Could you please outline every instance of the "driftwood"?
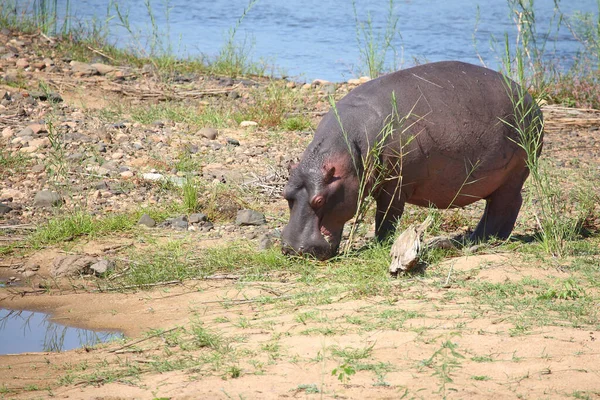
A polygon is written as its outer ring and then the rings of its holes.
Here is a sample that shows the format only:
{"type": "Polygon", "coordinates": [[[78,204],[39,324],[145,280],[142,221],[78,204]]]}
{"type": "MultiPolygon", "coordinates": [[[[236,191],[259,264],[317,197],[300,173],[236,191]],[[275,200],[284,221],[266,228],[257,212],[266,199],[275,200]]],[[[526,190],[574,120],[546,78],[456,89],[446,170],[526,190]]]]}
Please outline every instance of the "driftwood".
{"type": "Polygon", "coordinates": [[[392,259],[390,266],[390,274],[398,274],[398,272],[406,272],[413,268],[417,261],[422,247],[422,242],[425,231],[429,227],[433,220],[430,216],[418,226],[411,225],[396,239],[390,251],[392,259]]]}

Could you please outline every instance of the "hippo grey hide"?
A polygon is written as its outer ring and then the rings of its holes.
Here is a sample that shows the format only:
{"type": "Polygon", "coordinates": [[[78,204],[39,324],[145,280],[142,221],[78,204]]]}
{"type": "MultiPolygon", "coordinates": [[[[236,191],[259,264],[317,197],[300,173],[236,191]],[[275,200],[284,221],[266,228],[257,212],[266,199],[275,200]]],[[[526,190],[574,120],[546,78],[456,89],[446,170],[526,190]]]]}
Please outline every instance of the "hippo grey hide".
{"type": "Polygon", "coordinates": [[[376,200],[376,234],[378,239],[384,239],[393,232],[406,202],[425,207],[434,206],[442,209],[465,206],[481,199],[486,199],[485,211],[471,238],[474,242],[490,237],[507,238],[512,231],[522,202],[521,188],[529,173],[524,152],[519,146],[519,134],[514,128],[517,115],[522,116],[520,126],[539,136],[541,144],[542,126],[541,113],[532,98],[515,83],[490,69],[459,62],[437,62],[399,71],[368,82],[354,89],[324,116],[299,164],[291,168],[289,181],[283,193],[290,206],[290,221],[283,231],[283,252],[312,255],[319,259],[328,259],[337,253],[344,225],[356,212],[360,193],[371,193],[376,200]],[[384,168],[372,174],[373,153],[384,168]],[[360,192],[361,181],[365,182],[367,190],[360,192]],[[515,112],[516,104],[525,111],[515,112]]]}

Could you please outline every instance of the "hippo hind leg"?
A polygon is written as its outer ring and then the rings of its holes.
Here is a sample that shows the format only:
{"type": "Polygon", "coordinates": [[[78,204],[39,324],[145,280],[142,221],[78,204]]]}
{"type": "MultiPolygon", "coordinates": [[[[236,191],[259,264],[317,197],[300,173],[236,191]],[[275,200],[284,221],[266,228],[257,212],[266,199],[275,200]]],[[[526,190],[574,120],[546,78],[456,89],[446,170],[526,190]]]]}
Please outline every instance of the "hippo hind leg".
{"type": "Polygon", "coordinates": [[[492,237],[496,237],[500,239],[507,239],[512,232],[519,212],[522,204],[522,200],[521,189],[528,174],[528,170],[523,176],[507,182],[494,191],[486,200],[485,210],[483,215],[475,230],[470,237],[470,241],[477,242],[492,237]]]}

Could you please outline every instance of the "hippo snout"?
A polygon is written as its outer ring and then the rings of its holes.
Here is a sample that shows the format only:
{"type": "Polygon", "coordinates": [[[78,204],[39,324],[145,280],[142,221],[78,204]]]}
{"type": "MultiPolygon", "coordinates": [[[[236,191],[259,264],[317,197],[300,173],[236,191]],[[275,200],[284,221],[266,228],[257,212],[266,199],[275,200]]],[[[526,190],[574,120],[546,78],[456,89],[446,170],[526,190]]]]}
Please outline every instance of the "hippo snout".
{"type": "Polygon", "coordinates": [[[320,235],[316,238],[311,237],[306,240],[302,240],[301,238],[293,238],[293,236],[289,234],[287,229],[284,229],[282,236],[282,251],[284,255],[299,256],[311,256],[321,261],[328,259],[334,256],[337,252],[338,244],[329,243],[320,236],[320,235]]]}

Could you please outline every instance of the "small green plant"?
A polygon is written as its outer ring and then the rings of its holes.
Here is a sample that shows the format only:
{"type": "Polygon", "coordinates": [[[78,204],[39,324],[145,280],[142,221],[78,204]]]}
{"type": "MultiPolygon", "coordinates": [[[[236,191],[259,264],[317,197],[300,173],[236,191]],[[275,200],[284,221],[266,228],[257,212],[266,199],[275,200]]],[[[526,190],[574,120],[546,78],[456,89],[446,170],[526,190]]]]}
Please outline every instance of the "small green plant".
{"type": "Polygon", "coordinates": [[[307,394],[316,394],[321,392],[318,388],[316,384],[299,384],[295,390],[299,391],[303,391],[307,394]]]}
{"type": "Polygon", "coordinates": [[[478,381],[487,381],[492,379],[488,376],[482,375],[475,375],[477,376],[472,376],[471,379],[478,381]]]}
{"type": "Polygon", "coordinates": [[[438,393],[442,394],[445,398],[447,384],[454,382],[450,375],[457,369],[461,367],[461,361],[465,357],[457,351],[458,345],[450,340],[449,339],[441,342],[441,347],[434,352],[430,358],[421,362],[422,365],[434,369],[433,376],[437,376],[440,380],[440,385],[438,393]]]}
{"type": "Polygon", "coordinates": [[[399,19],[394,10],[395,6],[394,0],[389,0],[386,24],[383,33],[379,33],[379,29],[374,26],[371,14],[368,11],[366,22],[359,21],[357,9],[355,0],[353,0],[352,5],[354,14],[356,35],[356,39],[363,65],[359,72],[362,74],[367,73],[371,78],[375,78],[382,74],[385,70],[385,64],[388,56],[388,52],[392,51],[395,62],[397,52],[394,43],[395,40],[401,37],[397,27],[399,19]]]}
{"type": "Polygon", "coordinates": [[[344,384],[345,384],[349,383],[351,376],[355,374],[356,372],[355,368],[351,365],[345,363],[332,370],[331,376],[337,376],[337,379],[344,384]]]}
{"type": "Polygon", "coordinates": [[[0,177],[3,177],[10,173],[19,172],[25,169],[30,161],[30,159],[22,153],[18,152],[11,153],[8,149],[0,148],[0,177]]]}
{"type": "Polygon", "coordinates": [[[580,298],[585,296],[585,292],[581,286],[572,278],[567,279],[562,281],[557,280],[554,286],[544,293],[537,297],[543,299],[549,300],[553,299],[564,300],[572,300],[580,298]]]}
{"type": "Polygon", "coordinates": [[[198,193],[199,188],[194,178],[188,175],[185,180],[182,188],[183,196],[183,204],[185,209],[189,214],[197,212],[199,210],[198,193]]]}
{"type": "MultiPolygon", "coordinates": [[[[518,139],[513,141],[524,151],[526,165],[529,170],[535,198],[540,213],[535,215],[539,230],[536,236],[545,251],[550,254],[561,257],[569,253],[570,249],[570,243],[576,239],[581,229],[582,217],[580,213],[568,199],[562,187],[556,183],[545,169],[545,165],[539,160],[542,151],[544,122],[535,100],[530,97],[523,85],[516,85],[506,77],[507,94],[513,103],[514,114],[507,119],[501,120],[517,132],[518,139]]],[[[525,67],[519,63],[518,68],[520,79],[525,80],[523,71],[525,67]]]]}
{"type": "Polygon", "coordinates": [[[240,377],[242,372],[242,370],[239,366],[235,365],[231,366],[227,369],[227,375],[231,378],[235,379],[240,377]]]}
{"type": "Polygon", "coordinates": [[[261,126],[272,127],[286,126],[300,129],[288,129],[291,130],[300,130],[310,124],[305,117],[294,117],[287,119],[287,115],[300,108],[305,100],[300,97],[300,92],[295,92],[287,88],[281,82],[273,80],[265,87],[258,88],[252,91],[249,104],[241,109],[234,117],[238,123],[244,120],[252,120],[258,122],[261,126]]]}
{"type": "Polygon", "coordinates": [[[289,131],[304,131],[312,129],[312,125],[309,119],[303,116],[299,116],[297,117],[292,117],[284,119],[281,124],[282,129],[289,131]]]}
{"type": "Polygon", "coordinates": [[[213,73],[218,74],[226,75],[234,77],[251,73],[259,75],[263,75],[264,69],[257,64],[251,61],[250,53],[252,49],[252,45],[248,45],[248,37],[244,38],[243,42],[238,42],[236,37],[238,30],[246,16],[259,0],[250,0],[233,27],[229,29],[225,44],[221,49],[215,60],[209,65],[213,73]]]}

